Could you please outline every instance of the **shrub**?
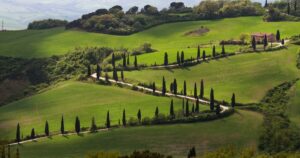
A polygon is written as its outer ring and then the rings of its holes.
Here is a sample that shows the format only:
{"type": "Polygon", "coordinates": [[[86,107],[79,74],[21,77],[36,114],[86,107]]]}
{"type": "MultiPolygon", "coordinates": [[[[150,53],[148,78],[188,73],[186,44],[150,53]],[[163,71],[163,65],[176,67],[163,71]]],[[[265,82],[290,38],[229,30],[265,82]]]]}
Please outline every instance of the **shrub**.
{"type": "Polygon", "coordinates": [[[131,126],[135,126],[139,124],[139,123],[138,119],[134,117],[130,117],[129,121],[128,119],[128,124],[131,126]]]}
{"type": "Polygon", "coordinates": [[[47,29],[56,27],[60,27],[65,26],[68,22],[64,20],[52,19],[45,19],[47,20],[34,21],[30,23],[29,22],[28,28],[29,30],[38,29],[47,29]]]}
{"type": "Polygon", "coordinates": [[[152,121],[151,118],[147,117],[144,117],[142,120],[142,124],[145,125],[150,125],[152,121]]]}
{"type": "Polygon", "coordinates": [[[155,117],[153,119],[153,123],[155,124],[159,124],[166,123],[168,119],[167,118],[165,115],[160,113],[161,114],[159,114],[155,117]]]}

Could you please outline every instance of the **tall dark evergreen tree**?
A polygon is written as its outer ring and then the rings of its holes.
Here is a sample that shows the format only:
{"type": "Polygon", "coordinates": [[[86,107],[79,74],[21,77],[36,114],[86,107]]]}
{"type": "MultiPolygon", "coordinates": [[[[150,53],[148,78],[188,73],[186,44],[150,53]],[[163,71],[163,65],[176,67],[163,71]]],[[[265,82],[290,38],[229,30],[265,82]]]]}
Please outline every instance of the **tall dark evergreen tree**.
{"type": "Polygon", "coordinates": [[[192,113],[195,113],[195,105],[193,103],[192,108],[192,113]]]}
{"type": "Polygon", "coordinates": [[[205,50],[203,50],[203,53],[202,56],[204,62],[206,59],[206,54],[205,50]]]}
{"type": "Polygon", "coordinates": [[[112,62],[111,60],[113,68],[115,68],[115,56],[113,52],[112,55],[112,62]]]}
{"type": "Polygon", "coordinates": [[[64,124],[64,117],[62,115],[61,122],[61,129],[60,127],[61,134],[64,134],[65,133],[64,124]]]}
{"type": "Polygon", "coordinates": [[[96,71],[97,79],[98,81],[101,75],[101,69],[98,63],[97,66],[96,71]]]}
{"type": "Polygon", "coordinates": [[[183,115],[185,111],[185,103],[183,98],[182,100],[182,111],[183,115]]]}
{"type": "Polygon", "coordinates": [[[183,64],[185,62],[184,53],[182,50],[181,55],[181,63],[183,64]]]}
{"type": "Polygon", "coordinates": [[[156,90],[156,86],[154,81],[152,87],[153,92],[154,94],[156,90]]]}
{"type": "Polygon", "coordinates": [[[116,81],[118,81],[118,76],[117,71],[114,67],[113,72],[113,79],[116,81]]]}
{"type": "Polygon", "coordinates": [[[251,40],[253,50],[256,51],[256,41],[255,37],[252,37],[252,42],[251,40]]]}
{"type": "Polygon", "coordinates": [[[130,65],[130,56],[128,52],[127,59],[127,65],[130,65]]]}
{"type": "Polygon", "coordinates": [[[174,118],[175,116],[174,107],[173,103],[174,105],[173,100],[172,98],[170,106],[170,114],[171,118],[174,118]]]}
{"type": "Polygon", "coordinates": [[[287,14],[290,14],[290,10],[291,10],[290,6],[290,2],[288,2],[287,7],[287,14]]]}
{"type": "Polygon", "coordinates": [[[47,122],[46,120],[45,127],[45,135],[48,136],[50,135],[49,128],[48,120],[47,122]]]}
{"type": "Polygon", "coordinates": [[[110,115],[108,110],[106,120],[106,127],[109,128],[110,128],[110,124],[111,126],[110,121],[110,115]]]}
{"type": "Polygon", "coordinates": [[[195,112],[198,113],[200,112],[200,106],[199,108],[200,101],[199,103],[199,98],[197,96],[196,101],[196,105],[195,112]]]}
{"type": "Polygon", "coordinates": [[[284,39],[282,39],[281,42],[282,45],[286,44],[285,43],[284,39]]]}
{"type": "Polygon", "coordinates": [[[176,96],[177,93],[177,81],[178,80],[174,79],[173,84],[173,91],[176,96]]]}
{"type": "Polygon", "coordinates": [[[211,89],[210,96],[210,110],[213,111],[214,110],[214,106],[215,102],[214,99],[214,91],[215,90],[211,89]]]}
{"type": "Polygon", "coordinates": [[[195,147],[194,147],[190,149],[187,157],[190,158],[195,158],[196,156],[196,152],[195,147]]]}
{"type": "Polygon", "coordinates": [[[234,108],[236,103],[235,97],[235,93],[233,93],[231,100],[231,104],[232,108],[234,108]]]}
{"type": "Polygon", "coordinates": [[[180,65],[181,63],[180,55],[179,54],[179,50],[177,53],[177,64],[180,65]]]}
{"type": "Polygon", "coordinates": [[[184,95],[186,96],[187,94],[187,88],[186,81],[184,81],[183,90],[184,95]]]}
{"type": "Polygon", "coordinates": [[[164,77],[163,76],[162,85],[162,95],[165,95],[166,91],[166,82],[164,77]]]}
{"type": "Polygon", "coordinates": [[[201,51],[200,50],[200,46],[198,44],[197,55],[197,61],[199,62],[201,57],[200,56],[201,51]]]}
{"type": "Polygon", "coordinates": [[[21,139],[20,126],[18,122],[17,126],[16,135],[16,140],[18,143],[22,140],[21,139]]]}
{"type": "Polygon", "coordinates": [[[281,40],[280,33],[279,29],[278,31],[277,29],[276,36],[276,40],[279,41],[281,40]]]}
{"type": "Polygon", "coordinates": [[[216,57],[216,49],[215,45],[213,45],[212,52],[212,56],[215,57],[216,57]]]}
{"type": "Polygon", "coordinates": [[[194,98],[197,98],[198,97],[197,92],[197,84],[195,82],[194,87],[194,98]]]}
{"type": "Polygon", "coordinates": [[[127,122],[126,117],[126,113],[124,108],[123,112],[122,121],[123,126],[126,126],[127,122]]]}
{"type": "Polygon", "coordinates": [[[200,89],[200,98],[203,99],[204,97],[204,82],[205,81],[201,80],[200,89]]]}
{"type": "Polygon", "coordinates": [[[168,65],[168,56],[167,52],[165,52],[164,59],[164,65],[168,65]]]}
{"type": "Polygon", "coordinates": [[[123,67],[127,67],[126,62],[126,53],[123,53],[123,67]]]}
{"type": "Polygon", "coordinates": [[[80,121],[78,116],[76,116],[75,125],[75,130],[78,135],[80,132],[81,127],[80,126],[80,121]]]}
{"type": "Polygon", "coordinates": [[[139,108],[137,115],[137,117],[139,121],[140,124],[141,122],[142,116],[141,111],[139,108]]]}
{"type": "Polygon", "coordinates": [[[31,139],[35,139],[35,129],[33,127],[31,131],[31,136],[30,137],[31,139]]]}
{"type": "Polygon", "coordinates": [[[185,108],[186,108],[185,112],[185,116],[187,116],[188,117],[190,113],[189,110],[189,103],[187,99],[186,102],[185,108]]]}
{"type": "Polygon", "coordinates": [[[159,110],[157,106],[155,112],[155,117],[158,117],[159,113],[159,110]]]}
{"type": "Polygon", "coordinates": [[[267,47],[268,43],[267,35],[265,33],[263,42],[264,46],[264,49],[267,47]]]}
{"type": "Polygon", "coordinates": [[[135,54],[135,58],[134,63],[135,68],[139,67],[138,66],[137,56],[135,54]]]}
{"type": "Polygon", "coordinates": [[[267,8],[268,6],[268,2],[269,1],[265,0],[265,3],[264,8],[267,8]]]}
{"type": "Polygon", "coordinates": [[[174,92],[173,89],[174,91],[174,87],[173,83],[170,83],[170,92],[174,92]]]}
{"type": "Polygon", "coordinates": [[[97,126],[95,120],[95,119],[93,116],[92,118],[90,130],[92,132],[96,132],[97,130],[97,126]]]}
{"type": "Polygon", "coordinates": [[[222,48],[222,52],[221,52],[223,56],[224,56],[226,52],[225,51],[225,45],[223,43],[222,48]]]}
{"type": "Polygon", "coordinates": [[[124,73],[122,69],[121,71],[121,78],[123,82],[124,80],[124,73]]]}
{"type": "Polygon", "coordinates": [[[90,77],[91,75],[91,66],[89,64],[87,67],[87,77],[90,77]]]}

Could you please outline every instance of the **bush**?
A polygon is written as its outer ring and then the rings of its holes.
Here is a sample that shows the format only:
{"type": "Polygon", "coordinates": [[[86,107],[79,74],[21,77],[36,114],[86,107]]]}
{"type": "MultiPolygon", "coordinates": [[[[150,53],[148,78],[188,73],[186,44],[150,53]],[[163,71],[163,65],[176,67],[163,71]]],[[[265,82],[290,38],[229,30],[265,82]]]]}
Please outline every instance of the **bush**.
{"type": "Polygon", "coordinates": [[[159,124],[166,123],[168,121],[167,117],[163,114],[158,114],[158,116],[153,118],[153,123],[155,124],[159,124]]]}
{"type": "Polygon", "coordinates": [[[47,20],[34,21],[30,23],[29,22],[28,28],[29,30],[40,29],[47,29],[57,27],[62,27],[66,25],[67,25],[68,22],[64,20],[52,19],[45,19],[47,20]]]}
{"type": "Polygon", "coordinates": [[[152,121],[151,118],[147,117],[144,117],[142,120],[142,124],[145,125],[150,125],[152,121]]]}
{"type": "Polygon", "coordinates": [[[128,119],[128,124],[131,126],[137,126],[139,123],[138,119],[134,117],[130,117],[129,121],[128,119]]]}

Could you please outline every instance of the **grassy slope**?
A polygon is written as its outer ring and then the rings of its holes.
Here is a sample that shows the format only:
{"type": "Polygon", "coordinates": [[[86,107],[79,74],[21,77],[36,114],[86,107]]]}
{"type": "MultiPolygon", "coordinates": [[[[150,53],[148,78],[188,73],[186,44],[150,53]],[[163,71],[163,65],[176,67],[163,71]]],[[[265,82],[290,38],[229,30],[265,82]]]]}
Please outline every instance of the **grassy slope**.
{"type": "Polygon", "coordinates": [[[294,87],[290,90],[290,97],[291,97],[290,101],[288,105],[287,112],[289,116],[290,120],[300,127],[300,82],[298,81],[294,87]]]}
{"type": "MultiPolygon", "coordinates": [[[[0,32],[0,54],[8,56],[31,57],[44,57],[56,54],[63,54],[77,46],[105,46],[117,48],[121,47],[130,48],[135,48],[145,42],[150,42],[155,49],[159,50],[161,59],[153,60],[157,55],[152,56],[151,63],[161,63],[162,55],[165,51],[170,52],[170,58],[174,58],[178,50],[186,50],[186,57],[190,57],[191,55],[195,55],[195,49],[188,49],[187,46],[194,47],[199,44],[214,42],[226,39],[238,38],[241,33],[262,32],[275,32],[279,28],[283,37],[284,37],[300,33],[298,27],[300,23],[294,22],[286,22],[266,23],[261,20],[261,17],[240,17],[242,18],[237,18],[209,21],[204,21],[184,22],[161,25],[139,33],[128,36],[116,36],[93,33],[74,31],[66,31],[62,28],[46,30],[28,31],[0,32]],[[203,25],[211,30],[206,35],[198,37],[188,37],[183,35],[187,32],[198,28],[203,25]],[[245,26],[247,26],[247,30],[245,30],[245,26]]],[[[140,58],[140,60],[145,62],[149,60],[140,58]]]]}
{"type": "Polygon", "coordinates": [[[60,137],[57,136],[50,139],[44,139],[34,143],[25,144],[19,147],[22,158],[36,158],[42,155],[46,158],[63,157],[83,157],[83,155],[90,151],[101,151],[105,150],[119,151],[123,153],[127,153],[137,149],[149,149],[167,154],[177,155],[175,157],[185,157],[187,152],[190,147],[195,146],[198,154],[200,154],[208,150],[212,150],[218,147],[224,146],[232,144],[240,147],[250,145],[255,145],[257,141],[262,120],[262,115],[253,112],[239,111],[239,112],[230,117],[215,121],[191,124],[168,125],[162,126],[140,127],[117,129],[107,132],[102,132],[95,134],[85,135],[82,137],[78,136],[60,137]]]}
{"type": "MultiPolygon", "coordinates": [[[[136,117],[139,108],[141,111],[143,117],[148,116],[153,117],[157,105],[159,108],[160,112],[167,114],[169,113],[170,98],[164,97],[157,97],[126,89],[116,87],[96,85],[77,82],[66,82],[46,92],[0,107],[0,138],[15,138],[15,131],[17,123],[20,122],[21,127],[24,137],[30,134],[30,130],[34,127],[37,133],[43,133],[45,120],[49,121],[51,131],[59,131],[61,115],[64,115],[65,119],[65,125],[67,130],[74,130],[75,117],[78,115],[82,126],[89,127],[91,122],[91,118],[95,116],[97,125],[104,126],[107,110],[110,110],[112,124],[117,124],[118,120],[122,118],[122,114],[124,107],[126,110],[127,119],[133,116],[136,117]]],[[[177,109],[181,108],[181,100],[176,99],[174,105],[176,110],[177,109]]],[[[202,109],[207,109],[205,105],[202,109]]]]}
{"type": "Polygon", "coordinates": [[[266,91],[279,84],[285,81],[288,81],[299,77],[299,71],[296,67],[297,46],[290,46],[288,49],[270,53],[248,54],[235,56],[215,61],[181,69],[165,70],[148,70],[125,72],[125,78],[137,80],[141,82],[148,83],[155,81],[158,86],[160,86],[162,82],[162,77],[165,76],[167,81],[167,86],[176,77],[179,88],[179,92],[182,89],[184,80],[187,80],[188,86],[188,93],[192,94],[193,92],[194,82],[197,82],[199,91],[199,83],[202,78],[205,82],[205,96],[209,97],[210,88],[214,87],[216,99],[221,100],[225,99],[225,100],[229,101],[233,92],[236,93],[237,101],[238,102],[246,103],[257,102],[264,96],[266,91]]]}

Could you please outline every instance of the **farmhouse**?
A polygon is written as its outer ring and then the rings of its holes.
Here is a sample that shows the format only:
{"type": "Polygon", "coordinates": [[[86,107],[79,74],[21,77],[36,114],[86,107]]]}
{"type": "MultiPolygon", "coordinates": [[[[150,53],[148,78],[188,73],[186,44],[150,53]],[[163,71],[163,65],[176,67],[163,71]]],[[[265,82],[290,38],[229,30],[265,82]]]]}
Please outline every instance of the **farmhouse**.
{"type": "Polygon", "coordinates": [[[276,40],[275,35],[274,34],[262,33],[254,33],[252,34],[251,35],[251,39],[254,37],[257,42],[262,42],[266,34],[268,42],[275,42],[276,40]]]}

